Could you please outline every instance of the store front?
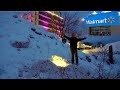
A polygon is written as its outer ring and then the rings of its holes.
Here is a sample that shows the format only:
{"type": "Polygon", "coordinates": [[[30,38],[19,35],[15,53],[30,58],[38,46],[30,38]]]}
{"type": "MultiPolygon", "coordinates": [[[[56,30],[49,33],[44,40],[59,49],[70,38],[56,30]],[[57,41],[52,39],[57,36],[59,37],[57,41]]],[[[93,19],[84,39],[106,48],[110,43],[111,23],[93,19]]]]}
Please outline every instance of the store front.
{"type": "MultiPolygon", "coordinates": [[[[118,13],[112,12],[108,12],[110,13],[104,13],[93,15],[91,15],[86,18],[85,17],[85,22],[87,25],[89,29],[88,28],[89,35],[100,36],[111,36],[112,32],[114,32],[113,28],[114,30],[114,27],[119,26],[119,19],[118,13]]],[[[120,27],[118,28],[119,30],[120,27]]]]}

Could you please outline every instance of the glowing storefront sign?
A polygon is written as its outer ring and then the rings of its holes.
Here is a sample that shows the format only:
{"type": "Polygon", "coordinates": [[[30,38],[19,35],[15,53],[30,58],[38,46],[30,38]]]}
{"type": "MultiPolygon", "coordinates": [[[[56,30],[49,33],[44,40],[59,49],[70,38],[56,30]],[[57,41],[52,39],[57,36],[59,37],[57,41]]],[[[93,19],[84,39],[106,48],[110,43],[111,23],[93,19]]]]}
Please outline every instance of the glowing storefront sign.
{"type": "Polygon", "coordinates": [[[113,12],[115,13],[109,12],[111,13],[103,13],[95,15],[87,16],[89,17],[85,18],[85,23],[89,26],[107,26],[118,25],[119,23],[119,18],[118,13],[113,12]]]}

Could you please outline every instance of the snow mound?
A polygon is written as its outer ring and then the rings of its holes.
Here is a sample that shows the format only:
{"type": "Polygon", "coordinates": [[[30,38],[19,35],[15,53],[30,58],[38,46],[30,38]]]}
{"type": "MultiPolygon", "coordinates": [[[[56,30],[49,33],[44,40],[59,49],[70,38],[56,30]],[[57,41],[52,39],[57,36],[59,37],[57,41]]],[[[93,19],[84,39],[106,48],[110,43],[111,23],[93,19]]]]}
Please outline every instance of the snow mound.
{"type": "Polygon", "coordinates": [[[0,73],[0,78],[17,78],[18,76],[19,68],[21,68],[25,65],[31,64],[36,62],[39,61],[43,61],[50,60],[53,55],[56,55],[61,57],[69,61],[70,61],[70,52],[69,47],[67,44],[63,44],[58,36],[53,33],[51,33],[40,27],[18,16],[19,15],[18,12],[0,12],[0,43],[1,41],[0,48],[0,72],[4,72],[2,73],[0,73]]]}
{"type": "Polygon", "coordinates": [[[19,71],[19,75],[18,79],[83,79],[90,78],[86,76],[90,76],[86,74],[84,70],[86,69],[82,68],[77,67],[79,66],[74,65],[70,65],[67,67],[66,68],[62,67],[56,67],[53,63],[48,60],[44,61],[39,61],[35,63],[34,64],[29,66],[25,66],[20,70],[19,71]]]}

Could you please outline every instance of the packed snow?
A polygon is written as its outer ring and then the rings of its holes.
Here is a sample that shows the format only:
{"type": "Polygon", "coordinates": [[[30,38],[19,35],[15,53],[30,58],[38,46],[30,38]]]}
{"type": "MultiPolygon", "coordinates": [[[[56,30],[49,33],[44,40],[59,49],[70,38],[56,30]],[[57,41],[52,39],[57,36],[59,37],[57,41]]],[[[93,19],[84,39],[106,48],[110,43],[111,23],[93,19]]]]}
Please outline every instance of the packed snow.
{"type": "Polygon", "coordinates": [[[111,43],[120,41],[120,35],[118,34],[119,35],[106,36],[96,36],[88,35],[83,35],[88,38],[87,39],[83,41],[85,42],[89,42],[93,44],[93,45],[97,45],[100,41],[101,42],[105,45],[111,43]]]}
{"type": "MultiPolygon", "coordinates": [[[[39,26],[37,26],[24,19],[20,17],[15,13],[17,12],[0,12],[0,63],[0,79],[86,79],[107,78],[120,78],[119,73],[118,73],[120,70],[119,66],[120,64],[119,60],[120,54],[118,53],[114,55],[115,57],[115,61],[116,63],[112,65],[108,65],[105,61],[105,63],[101,63],[103,59],[98,53],[90,54],[86,54],[78,50],[79,62],[79,66],[71,64],[71,58],[69,46],[70,45],[62,43],[61,39],[56,35],[47,31],[39,26]],[[52,56],[54,56],[55,55],[61,57],[66,60],[68,61],[68,65],[65,67],[60,67],[56,65],[52,62],[52,56]]],[[[119,42],[111,44],[117,48],[116,50],[118,50],[120,43],[120,42],[119,42]]]]}

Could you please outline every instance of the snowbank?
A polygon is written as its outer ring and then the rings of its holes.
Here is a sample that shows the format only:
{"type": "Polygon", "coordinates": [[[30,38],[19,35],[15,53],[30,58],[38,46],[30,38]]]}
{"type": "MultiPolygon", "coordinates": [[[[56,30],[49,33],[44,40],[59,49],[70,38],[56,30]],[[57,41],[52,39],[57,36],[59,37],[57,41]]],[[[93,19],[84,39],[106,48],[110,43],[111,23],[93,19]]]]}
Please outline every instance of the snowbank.
{"type": "MultiPolygon", "coordinates": [[[[17,77],[18,68],[22,67],[24,65],[32,63],[40,60],[44,61],[45,60],[50,60],[51,56],[53,55],[57,55],[63,57],[68,60],[70,60],[70,57],[68,56],[69,52],[69,46],[65,44],[61,43],[61,41],[58,36],[45,30],[42,28],[31,23],[24,19],[19,17],[15,12],[0,12],[0,43],[1,41],[0,48],[0,65],[3,69],[3,66],[5,71],[7,76],[3,75],[3,77],[8,78],[13,78],[17,77]],[[42,33],[40,35],[36,34],[31,28],[33,28],[37,31],[36,32],[42,33]],[[25,44],[26,42],[27,46],[25,49],[23,46],[23,49],[21,43],[25,44]],[[20,47],[22,48],[17,48],[20,47]]],[[[0,76],[1,77],[2,79],[2,76],[0,76]]]]}

